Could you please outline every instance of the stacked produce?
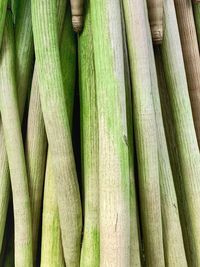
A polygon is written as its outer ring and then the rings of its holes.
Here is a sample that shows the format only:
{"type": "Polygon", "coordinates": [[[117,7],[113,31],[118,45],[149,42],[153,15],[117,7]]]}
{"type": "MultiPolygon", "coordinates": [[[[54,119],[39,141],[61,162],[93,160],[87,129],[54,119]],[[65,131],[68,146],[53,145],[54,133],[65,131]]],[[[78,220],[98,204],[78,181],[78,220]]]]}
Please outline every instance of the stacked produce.
{"type": "Polygon", "coordinates": [[[200,2],[188,0],[105,0],[0,0],[0,110],[1,114],[0,129],[0,267],[31,267],[35,266],[50,267],[136,267],[140,266],[155,267],[200,267],[200,157],[199,153],[200,135],[200,2]]]}

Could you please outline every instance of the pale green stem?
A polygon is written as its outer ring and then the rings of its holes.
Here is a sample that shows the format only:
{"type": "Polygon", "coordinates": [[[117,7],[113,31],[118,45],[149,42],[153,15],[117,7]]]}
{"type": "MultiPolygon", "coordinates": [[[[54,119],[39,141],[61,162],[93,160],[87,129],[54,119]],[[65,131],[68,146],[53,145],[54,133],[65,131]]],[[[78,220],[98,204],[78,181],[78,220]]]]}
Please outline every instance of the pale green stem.
{"type": "Polygon", "coordinates": [[[15,72],[14,35],[12,21],[12,16],[8,13],[6,19],[6,23],[1,51],[0,78],[0,99],[1,113],[7,154],[11,178],[11,182],[13,197],[14,212],[15,232],[15,267],[21,267],[32,266],[32,234],[30,202],[28,188],[28,183],[25,160],[24,154],[20,120],[17,99],[17,94],[15,78],[15,72]]]}

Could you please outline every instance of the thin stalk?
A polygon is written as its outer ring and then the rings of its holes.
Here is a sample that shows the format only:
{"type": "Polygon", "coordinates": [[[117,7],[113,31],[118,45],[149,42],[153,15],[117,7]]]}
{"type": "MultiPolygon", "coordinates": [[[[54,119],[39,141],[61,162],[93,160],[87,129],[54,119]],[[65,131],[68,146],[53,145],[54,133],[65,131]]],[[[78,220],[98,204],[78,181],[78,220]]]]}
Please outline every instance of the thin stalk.
{"type": "Polygon", "coordinates": [[[184,65],[182,52],[177,23],[173,0],[167,0],[164,5],[165,27],[165,33],[162,46],[161,47],[161,51],[167,88],[171,105],[174,124],[174,129],[181,173],[181,182],[183,190],[183,201],[179,209],[184,208],[188,230],[189,238],[189,246],[185,247],[190,249],[186,251],[189,266],[200,266],[200,223],[199,219],[200,215],[200,183],[199,179],[200,175],[200,164],[199,151],[192,115],[184,65]]]}
{"type": "Polygon", "coordinates": [[[80,258],[80,246],[82,226],[82,217],[80,197],[74,158],[67,109],[65,103],[65,97],[59,53],[59,44],[57,28],[56,1],[41,1],[32,0],[32,17],[34,37],[35,49],[37,64],[40,97],[49,146],[49,150],[51,154],[53,166],[53,170],[55,174],[56,180],[58,204],[63,246],[66,266],[78,266],[80,258]],[[46,67],[48,64],[48,70],[46,67]]]}
{"type": "Polygon", "coordinates": [[[132,83],[133,103],[134,128],[135,134],[139,173],[139,190],[141,210],[142,232],[144,243],[144,252],[145,254],[146,266],[165,266],[164,259],[163,243],[161,214],[160,195],[158,155],[157,150],[157,135],[154,105],[152,95],[150,65],[148,46],[147,31],[145,17],[145,9],[144,2],[140,0],[133,1],[129,0],[123,0],[126,27],[130,65],[132,83]]]}
{"type": "MultiPolygon", "coordinates": [[[[31,77],[34,57],[32,32],[31,25],[31,19],[30,0],[19,0],[20,7],[15,26],[16,31],[15,34],[16,47],[15,49],[16,53],[15,55],[16,59],[17,81],[18,100],[20,115],[20,120],[22,121],[27,92],[30,84],[31,77]]],[[[0,158],[0,214],[0,251],[3,237],[5,225],[6,216],[8,207],[8,203],[10,195],[10,185],[8,165],[7,157],[4,139],[3,134],[3,130],[1,120],[0,123],[0,151],[1,149],[0,158]]]]}
{"type": "Polygon", "coordinates": [[[183,57],[184,61],[187,80],[192,110],[194,123],[196,132],[197,140],[200,148],[200,58],[196,31],[193,13],[192,5],[191,0],[174,0],[178,24],[180,37],[182,46],[183,57]]]}
{"type": "Polygon", "coordinates": [[[1,111],[6,148],[8,159],[11,178],[11,183],[13,195],[14,214],[15,226],[15,266],[32,266],[32,234],[30,202],[28,188],[28,184],[25,160],[23,148],[23,143],[21,131],[20,119],[18,110],[17,95],[14,64],[14,36],[11,13],[9,11],[6,20],[1,54],[0,75],[0,101],[1,111]]]}
{"type": "Polygon", "coordinates": [[[100,213],[99,217],[100,229],[100,266],[130,266],[130,188],[129,165],[128,137],[126,109],[126,98],[124,68],[123,37],[121,24],[122,20],[119,0],[103,0],[101,1],[90,1],[91,11],[94,50],[96,81],[96,91],[98,114],[99,148],[99,201],[100,213]]]}
{"type": "Polygon", "coordinates": [[[83,13],[84,9],[83,4],[84,4],[84,0],[70,0],[71,6],[72,22],[73,28],[75,32],[81,32],[83,27],[83,13]]]}
{"type": "Polygon", "coordinates": [[[151,68],[150,71],[151,73],[152,91],[153,98],[156,115],[157,131],[158,148],[159,170],[160,183],[161,193],[161,208],[162,214],[163,234],[163,238],[165,261],[165,266],[178,266],[182,267],[183,266],[187,267],[187,263],[184,246],[181,226],[180,222],[178,206],[176,194],[174,184],[172,171],[169,157],[164,127],[159,93],[157,77],[154,55],[153,47],[151,41],[150,28],[148,24],[148,20],[146,19],[147,23],[148,35],[149,55],[151,68]]]}
{"type": "Polygon", "coordinates": [[[128,133],[128,137],[129,159],[129,165],[130,187],[130,267],[137,267],[141,266],[140,249],[141,240],[140,233],[139,219],[138,208],[138,200],[136,194],[136,189],[135,158],[135,150],[133,124],[133,106],[131,80],[129,63],[128,52],[127,42],[126,35],[125,24],[123,8],[122,3],[121,6],[122,20],[124,43],[124,56],[125,72],[126,94],[127,117],[128,133]]]}
{"type": "Polygon", "coordinates": [[[3,36],[4,28],[6,13],[8,0],[0,0],[0,50],[1,48],[2,40],[3,36]]]}
{"type": "MultiPolygon", "coordinates": [[[[31,203],[32,218],[33,234],[33,254],[34,264],[36,264],[36,260],[38,243],[39,223],[40,223],[42,198],[44,178],[45,173],[46,161],[47,144],[47,140],[43,118],[41,107],[39,92],[39,84],[37,74],[37,61],[34,70],[32,84],[29,107],[27,125],[26,141],[25,146],[25,151],[29,181],[29,187],[31,203]]],[[[62,0],[58,0],[57,5],[58,27],[59,35],[61,35],[64,22],[64,16],[66,12],[66,8],[67,2],[62,0]]]]}
{"type": "MultiPolygon", "coordinates": [[[[50,153],[48,153],[47,163],[46,168],[45,183],[43,207],[42,236],[41,266],[53,266],[51,267],[59,266],[57,267],[65,266],[64,262],[62,245],[61,240],[60,223],[59,219],[58,206],[56,195],[55,176],[53,172],[52,165],[52,159],[50,153]]],[[[66,95],[66,102],[70,125],[71,130],[72,128],[73,109],[74,97],[76,66],[76,48],[75,37],[72,29],[71,18],[71,14],[68,10],[65,20],[61,41],[60,51],[61,57],[61,63],[62,69],[63,79],[66,95]]]]}
{"type": "Polygon", "coordinates": [[[97,110],[96,87],[96,82],[94,60],[93,35],[91,24],[91,10],[89,2],[88,0],[85,5],[86,11],[84,29],[79,39],[79,48],[80,92],[80,103],[81,125],[82,158],[83,178],[83,182],[84,190],[83,188],[84,210],[84,228],[80,267],[88,267],[99,266],[100,262],[99,259],[100,255],[99,242],[100,235],[99,224],[99,180],[98,169],[99,163],[98,156],[98,121],[97,110]]]}

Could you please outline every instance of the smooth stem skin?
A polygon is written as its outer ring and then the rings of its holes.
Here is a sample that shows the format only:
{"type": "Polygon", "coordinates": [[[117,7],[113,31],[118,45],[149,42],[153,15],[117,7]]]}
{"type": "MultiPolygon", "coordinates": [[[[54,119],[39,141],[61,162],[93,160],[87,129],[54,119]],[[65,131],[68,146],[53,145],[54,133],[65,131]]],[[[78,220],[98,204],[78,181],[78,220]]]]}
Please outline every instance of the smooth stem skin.
{"type": "Polygon", "coordinates": [[[166,139],[167,143],[170,160],[176,192],[177,199],[179,211],[180,221],[182,227],[183,237],[186,252],[189,251],[188,232],[186,220],[186,216],[183,203],[184,203],[183,188],[183,184],[181,178],[181,171],[179,159],[176,142],[174,126],[174,122],[172,114],[172,110],[169,95],[166,84],[166,80],[164,74],[162,59],[160,49],[156,48],[154,51],[156,64],[158,81],[160,98],[161,102],[162,114],[165,130],[166,139]]]}
{"type": "Polygon", "coordinates": [[[9,10],[7,15],[1,52],[0,77],[0,103],[4,134],[11,178],[11,183],[13,196],[15,231],[15,267],[32,266],[32,234],[30,201],[29,197],[27,176],[23,145],[17,99],[17,92],[16,88],[14,62],[14,35],[12,23],[12,18],[9,10]]]}
{"type": "Polygon", "coordinates": [[[1,48],[2,40],[4,29],[5,20],[7,7],[8,0],[0,0],[0,50],[1,48]]]}
{"type": "Polygon", "coordinates": [[[60,225],[56,193],[55,186],[56,188],[55,181],[55,176],[52,169],[52,160],[49,152],[48,154],[47,161],[47,165],[45,179],[44,195],[43,206],[42,232],[41,260],[40,266],[43,267],[49,266],[54,267],[65,267],[61,238],[60,225]]]}
{"type": "Polygon", "coordinates": [[[136,142],[137,157],[138,161],[140,206],[141,208],[142,233],[144,242],[144,249],[146,264],[146,266],[165,266],[164,259],[162,227],[160,197],[159,170],[157,148],[157,135],[154,105],[152,97],[151,78],[150,68],[151,68],[149,56],[147,33],[144,2],[140,0],[133,1],[129,0],[123,0],[125,18],[130,64],[131,77],[132,81],[133,107],[134,127],[136,142]]]}
{"type": "Polygon", "coordinates": [[[161,193],[161,209],[162,213],[163,233],[163,238],[165,261],[165,265],[171,267],[175,266],[180,267],[184,266],[187,267],[187,264],[184,246],[181,226],[180,222],[178,206],[176,194],[174,184],[173,177],[168,151],[163,120],[159,93],[157,77],[156,69],[155,65],[154,52],[151,39],[150,28],[148,24],[147,13],[146,11],[146,18],[148,34],[149,56],[151,68],[152,93],[156,115],[157,131],[158,148],[159,170],[160,183],[161,193]]]}
{"type": "Polygon", "coordinates": [[[180,37],[182,46],[183,57],[184,61],[187,80],[189,93],[193,116],[197,139],[200,148],[200,58],[196,31],[193,13],[192,5],[191,0],[174,0],[177,18],[179,30],[180,37]]]}
{"type": "Polygon", "coordinates": [[[91,26],[91,10],[88,0],[85,7],[86,9],[84,29],[79,39],[79,57],[80,89],[80,103],[81,125],[81,138],[83,177],[83,182],[84,190],[83,188],[84,210],[84,229],[82,245],[80,267],[88,267],[99,266],[100,262],[99,260],[100,254],[99,245],[99,180],[98,169],[99,163],[98,156],[98,121],[97,110],[96,87],[96,83],[94,61],[93,34],[91,26]]]}
{"type": "Polygon", "coordinates": [[[147,0],[148,9],[148,13],[150,25],[152,38],[154,44],[161,44],[163,39],[163,8],[164,0],[147,0]]]}
{"type": "MultiPolygon", "coordinates": [[[[41,267],[49,266],[54,267],[58,266],[59,267],[64,266],[63,256],[63,252],[61,240],[60,224],[56,194],[55,177],[52,167],[52,161],[50,153],[48,153],[45,180],[45,184],[43,206],[42,236],[41,267]]],[[[72,29],[71,20],[71,14],[68,10],[64,25],[61,41],[60,51],[61,57],[61,63],[62,67],[63,79],[66,95],[66,100],[67,110],[69,118],[70,124],[70,128],[72,129],[73,106],[74,100],[74,95],[76,72],[76,47],[75,36],[72,29]]]]}
{"type": "MultiPolygon", "coordinates": [[[[32,84],[29,107],[27,125],[27,129],[25,147],[25,152],[27,165],[27,169],[29,180],[29,188],[31,203],[32,218],[33,234],[33,253],[34,265],[36,264],[37,248],[38,244],[39,222],[40,224],[43,186],[45,172],[47,145],[47,140],[43,118],[41,107],[39,92],[39,87],[37,73],[37,61],[34,70],[32,84]]],[[[62,0],[58,0],[57,3],[58,27],[59,35],[61,36],[63,26],[64,22],[64,16],[66,12],[66,6],[67,2],[62,0]]]]}
{"type": "Polygon", "coordinates": [[[200,4],[198,3],[194,3],[193,1],[193,12],[195,21],[196,31],[198,40],[198,44],[200,48],[200,4]]]}
{"type": "Polygon", "coordinates": [[[121,3],[122,23],[123,28],[124,50],[124,55],[125,73],[126,95],[127,116],[128,136],[129,160],[129,164],[130,186],[130,267],[137,267],[141,266],[140,249],[140,243],[141,243],[139,227],[139,218],[136,193],[135,172],[135,151],[134,144],[133,121],[132,92],[131,83],[130,70],[129,65],[128,52],[126,36],[125,24],[123,7],[121,3]]]}
{"type": "Polygon", "coordinates": [[[129,165],[129,154],[127,141],[128,139],[126,109],[126,99],[124,69],[123,38],[121,20],[120,1],[116,0],[104,0],[100,1],[90,1],[91,11],[93,38],[95,64],[96,84],[96,91],[98,114],[99,150],[99,202],[100,212],[99,216],[100,230],[100,266],[105,267],[130,266],[130,188],[129,165]]]}
{"type": "Polygon", "coordinates": [[[66,266],[75,267],[79,265],[80,255],[80,246],[82,226],[82,215],[80,197],[75,164],[72,146],[70,128],[65,101],[65,97],[59,53],[59,46],[57,28],[56,1],[42,1],[32,0],[32,18],[34,38],[35,49],[37,65],[40,97],[49,146],[49,150],[51,154],[53,165],[53,170],[55,174],[56,180],[59,215],[61,227],[62,239],[66,266]]]}
{"type": "Polygon", "coordinates": [[[183,201],[179,209],[184,208],[188,230],[189,238],[187,248],[186,254],[188,261],[188,265],[196,267],[200,265],[200,219],[199,221],[200,213],[200,163],[199,150],[195,132],[188,90],[181,46],[179,35],[178,28],[173,0],[167,0],[164,5],[165,27],[165,32],[162,46],[161,47],[161,51],[167,88],[171,105],[174,124],[174,129],[181,173],[181,182],[183,190],[183,201]]]}
{"type": "MultiPolygon", "coordinates": [[[[32,32],[31,25],[31,19],[30,0],[19,0],[20,7],[15,26],[15,40],[16,45],[15,52],[16,50],[15,58],[16,56],[17,83],[18,99],[20,115],[20,120],[22,121],[27,92],[30,84],[31,77],[34,57],[32,32]]],[[[1,247],[2,241],[5,225],[6,216],[8,207],[8,203],[10,195],[10,184],[7,157],[4,139],[3,134],[2,123],[0,122],[0,178],[0,251],[1,247]]]]}

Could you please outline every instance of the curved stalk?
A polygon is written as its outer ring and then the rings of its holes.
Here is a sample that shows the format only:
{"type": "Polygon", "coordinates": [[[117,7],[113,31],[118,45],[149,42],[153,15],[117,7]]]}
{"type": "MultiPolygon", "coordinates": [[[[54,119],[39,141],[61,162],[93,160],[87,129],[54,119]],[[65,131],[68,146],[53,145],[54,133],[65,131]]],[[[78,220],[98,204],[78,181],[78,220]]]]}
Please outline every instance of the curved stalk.
{"type": "Polygon", "coordinates": [[[82,226],[82,217],[80,197],[77,178],[71,138],[69,122],[65,103],[65,99],[60,60],[57,27],[56,5],[56,1],[42,1],[32,0],[32,17],[34,37],[35,49],[37,65],[40,97],[49,146],[49,150],[51,154],[53,166],[53,170],[55,174],[56,180],[59,215],[61,226],[62,240],[66,265],[73,267],[78,266],[80,258],[80,246],[82,226]],[[45,67],[48,63],[48,69],[45,67]]]}
{"type": "MultiPolygon", "coordinates": [[[[43,214],[42,229],[42,242],[41,263],[41,267],[52,266],[59,266],[57,267],[65,266],[64,261],[63,254],[63,250],[61,240],[60,223],[59,219],[58,206],[56,195],[55,176],[53,172],[52,165],[52,159],[50,153],[48,153],[46,168],[45,182],[44,197],[43,214]]],[[[76,66],[76,53],[75,38],[74,34],[72,30],[71,19],[71,14],[68,9],[65,21],[61,41],[61,45],[60,50],[63,79],[66,95],[66,102],[70,125],[71,130],[72,128],[73,109],[74,97],[75,82],[76,66]]]]}
{"type": "Polygon", "coordinates": [[[3,42],[1,52],[0,79],[1,82],[0,87],[0,102],[3,127],[10,171],[13,197],[15,228],[15,267],[32,266],[32,234],[30,202],[28,188],[28,184],[25,160],[23,146],[19,113],[18,111],[17,94],[15,79],[14,60],[14,42],[13,38],[14,34],[12,27],[12,18],[8,11],[6,19],[6,26],[5,26],[3,42]]]}

